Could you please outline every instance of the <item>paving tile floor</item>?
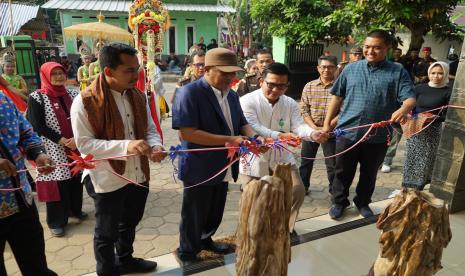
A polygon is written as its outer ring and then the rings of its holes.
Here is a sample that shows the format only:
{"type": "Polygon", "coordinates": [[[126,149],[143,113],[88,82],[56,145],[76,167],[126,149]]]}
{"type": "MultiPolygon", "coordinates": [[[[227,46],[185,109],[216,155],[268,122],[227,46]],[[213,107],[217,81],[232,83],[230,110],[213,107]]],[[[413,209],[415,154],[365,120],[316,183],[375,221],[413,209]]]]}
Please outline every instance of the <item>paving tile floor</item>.
{"type": "MultiPolygon", "coordinates": [[[[181,182],[173,179],[173,166],[169,160],[165,160],[160,164],[151,163],[151,174],[150,189],[143,218],[137,229],[136,239],[134,245],[135,257],[151,258],[174,251],[178,245],[179,226],[182,197],[181,182]]],[[[93,253],[94,205],[88,194],[84,192],[83,210],[89,214],[89,219],[79,224],[71,220],[66,229],[66,236],[59,238],[52,237],[46,223],[45,204],[38,203],[39,213],[44,232],[47,260],[50,268],[60,275],[81,275],[95,271],[95,261],[93,253]]],[[[330,200],[325,166],[323,161],[316,161],[311,180],[310,194],[306,197],[299,214],[299,220],[321,215],[327,212],[330,205],[330,200]]],[[[391,192],[401,186],[402,168],[404,157],[404,143],[403,140],[399,147],[397,156],[394,160],[392,173],[379,173],[375,192],[373,197],[374,201],[386,199],[391,192]]],[[[222,223],[215,237],[221,237],[235,234],[239,213],[240,183],[231,183],[222,223]]],[[[171,129],[171,119],[169,118],[163,121],[162,126],[164,132],[166,148],[178,144],[178,137],[176,132],[171,129]]],[[[4,255],[8,275],[21,275],[9,247],[7,245],[4,255]]],[[[167,91],[174,91],[174,84],[168,83],[167,91]]],[[[351,199],[354,193],[354,188],[351,188],[351,199]]],[[[167,99],[172,97],[168,94],[167,99]]],[[[354,182],[357,180],[357,174],[354,182]]]]}

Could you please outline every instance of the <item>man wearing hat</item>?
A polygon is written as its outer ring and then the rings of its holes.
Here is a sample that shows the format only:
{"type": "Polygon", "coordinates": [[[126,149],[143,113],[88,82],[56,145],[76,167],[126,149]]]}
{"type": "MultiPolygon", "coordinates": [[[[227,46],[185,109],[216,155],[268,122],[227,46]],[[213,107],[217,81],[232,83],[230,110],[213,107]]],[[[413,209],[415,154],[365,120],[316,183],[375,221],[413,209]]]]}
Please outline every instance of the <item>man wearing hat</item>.
{"type": "Polygon", "coordinates": [[[427,72],[429,67],[432,63],[436,62],[436,59],[432,58],[431,55],[431,47],[423,47],[422,50],[423,56],[420,60],[418,64],[414,68],[414,79],[415,83],[424,83],[428,81],[428,74],[427,72]]]}
{"type": "Polygon", "coordinates": [[[337,78],[344,69],[347,64],[356,62],[363,59],[363,51],[361,47],[356,46],[356,47],[351,48],[349,55],[349,61],[343,61],[340,63],[339,64],[335,74],[335,78],[337,78]]]}
{"type": "MultiPolygon", "coordinates": [[[[173,111],[172,128],[180,131],[182,147],[189,149],[194,149],[223,146],[227,143],[237,146],[248,137],[258,136],[247,122],[241,109],[238,96],[229,87],[237,71],[243,70],[237,64],[237,57],[232,51],[222,48],[216,48],[207,52],[205,59],[205,75],[200,79],[180,88],[177,93],[173,105],[173,111]]],[[[229,247],[213,242],[212,237],[221,223],[227,194],[228,182],[238,177],[238,162],[214,178],[209,179],[223,169],[228,166],[227,150],[221,151],[191,152],[183,154],[179,157],[179,171],[178,176],[183,182],[185,188],[183,196],[180,230],[180,245],[176,252],[177,259],[185,265],[198,261],[197,254],[203,249],[219,253],[229,253],[229,247]]]]}
{"type": "Polygon", "coordinates": [[[428,63],[428,66],[437,61],[436,59],[432,58],[431,53],[432,53],[431,48],[432,47],[423,47],[422,51],[423,53],[423,60],[428,63]]]}

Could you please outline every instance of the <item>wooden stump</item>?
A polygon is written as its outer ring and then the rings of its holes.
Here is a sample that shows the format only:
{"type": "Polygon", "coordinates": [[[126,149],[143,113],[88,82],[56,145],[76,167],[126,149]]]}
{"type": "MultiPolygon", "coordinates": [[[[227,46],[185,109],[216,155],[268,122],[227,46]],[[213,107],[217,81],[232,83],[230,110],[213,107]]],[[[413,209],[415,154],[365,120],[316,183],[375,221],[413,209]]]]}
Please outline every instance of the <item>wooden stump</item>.
{"type": "Polygon", "coordinates": [[[240,218],[237,233],[236,246],[236,271],[239,276],[271,275],[282,276],[287,275],[287,271],[291,256],[289,229],[289,220],[292,202],[292,191],[291,168],[290,164],[282,165],[281,164],[276,166],[273,176],[266,176],[248,183],[245,187],[241,198],[240,209],[240,218]]]}
{"type": "Polygon", "coordinates": [[[445,248],[451,239],[451,232],[449,222],[449,211],[447,206],[444,201],[436,198],[432,194],[409,189],[403,189],[401,193],[395,197],[393,201],[380,216],[377,223],[377,227],[383,231],[379,240],[381,247],[381,251],[374,265],[374,276],[429,276],[434,274],[442,268],[441,263],[443,248],[445,248]]]}

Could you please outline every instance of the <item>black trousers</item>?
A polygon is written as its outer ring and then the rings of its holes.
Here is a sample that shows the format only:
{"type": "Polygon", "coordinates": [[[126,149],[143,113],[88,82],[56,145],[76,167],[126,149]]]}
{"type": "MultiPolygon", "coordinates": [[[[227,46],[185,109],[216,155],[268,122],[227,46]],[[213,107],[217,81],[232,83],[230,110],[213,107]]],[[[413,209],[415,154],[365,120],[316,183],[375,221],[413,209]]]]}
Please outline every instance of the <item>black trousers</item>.
{"type": "MultiPolygon", "coordinates": [[[[299,173],[306,190],[308,190],[310,186],[310,181],[312,170],[313,170],[314,160],[301,159],[301,164],[299,168],[299,173]]],[[[320,144],[315,142],[303,141],[302,145],[301,156],[308,158],[315,158],[317,154],[320,144]]],[[[336,161],[336,158],[332,158],[328,159],[325,159],[325,163],[327,171],[327,175],[329,183],[329,191],[331,192],[332,188],[332,184],[334,177],[334,173],[336,161]]],[[[331,156],[335,154],[336,147],[336,143],[335,139],[330,139],[325,143],[321,144],[323,151],[324,156],[331,156]]]]}
{"type": "MultiPolygon", "coordinates": [[[[97,264],[96,269],[97,274],[108,276],[120,275],[118,266],[116,265],[115,254],[115,247],[119,263],[124,263],[132,258],[136,227],[142,218],[148,194],[148,189],[129,184],[115,191],[106,193],[96,193],[88,175],[84,180],[87,192],[94,199],[96,223],[94,237],[94,252],[97,264]]],[[[144,186],[148,183],[142,183],[144,186]]]]}
{"type": "MultiPolygon", "coordinates": [[[[193,256],[202,250],[203,245],[212,241],[211,237],[216,231],[221,223],[227,196],[228,182],[219,182],[208,185],[201,185],[193,188],[189,188],[184,190],[181,214],[180,235],[180,246],[178,251],[181,256],[193,256]]],[[[189,184],[184,183],[186,187],[189,184]]]]}
{"type": "Polygon", "coordinates": [[[58,180],[58,184],[61,200],[56,202],[46,202],[47,218],[47,223],[50,228],[57,228],[64,227],[68,222],[68,217],[71,216],[78,217],[82,214],[83,191],[83,185],[81,182],[81,173],[67,180],[59,181],[58,180]]]}
{"type": "MultiPolygon", "coordinates": [[[[350,205],[348,198],[349,194],[349,190],[354,178],[358,164],[360,164],[360,175],[356,190],[356,195],[354,199],[355,205],[359,207],[367,206],[371,201],[371,197],[374,191],[378,170],[384,159],[388,145],[385,143],[369,143],[363,142],[350,151],[336,158],[336,162],[335,175],[332,190],[332,199],[333,203],[345,206],[350,205]]],[[[336,144],[336,153],[341,152],[353,145],[356,142],[340,137],[336,144]]]]}
{"type": "Polygon", "coordinates": [[[43,233],[43,229],[40,223],[37,209],[35,204],[29,207],[25,207],[24,203],[20,203],[21,207],[21,211],[8,217],[0,219],[0,276],[7,276],[5,267],[3,254],[5,247],[5,243],[8,241],[20,270],[23,276],[53,276],[57,274],[48,269],[45,254],[45,246],[43,233]]]}

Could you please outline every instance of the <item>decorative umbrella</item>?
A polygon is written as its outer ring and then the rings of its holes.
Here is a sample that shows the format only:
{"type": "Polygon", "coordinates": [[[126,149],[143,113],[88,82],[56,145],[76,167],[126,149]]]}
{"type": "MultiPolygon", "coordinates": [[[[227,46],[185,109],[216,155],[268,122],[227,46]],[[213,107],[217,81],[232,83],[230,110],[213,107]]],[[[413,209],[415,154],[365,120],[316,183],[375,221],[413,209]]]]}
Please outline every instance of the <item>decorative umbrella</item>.
{"type": "Polygon", "coordinates": [[[105,16],[101,14],[97,16],[99,22],[95,22],[79,24],[64,28],[65,35],[70,36],[82,36],[89,37],[97,39],[101,41],[126,41],[132,44],[133,40],[132,34],[127,31],[123,29],[107,23],[102,22],[105,16]]]}

